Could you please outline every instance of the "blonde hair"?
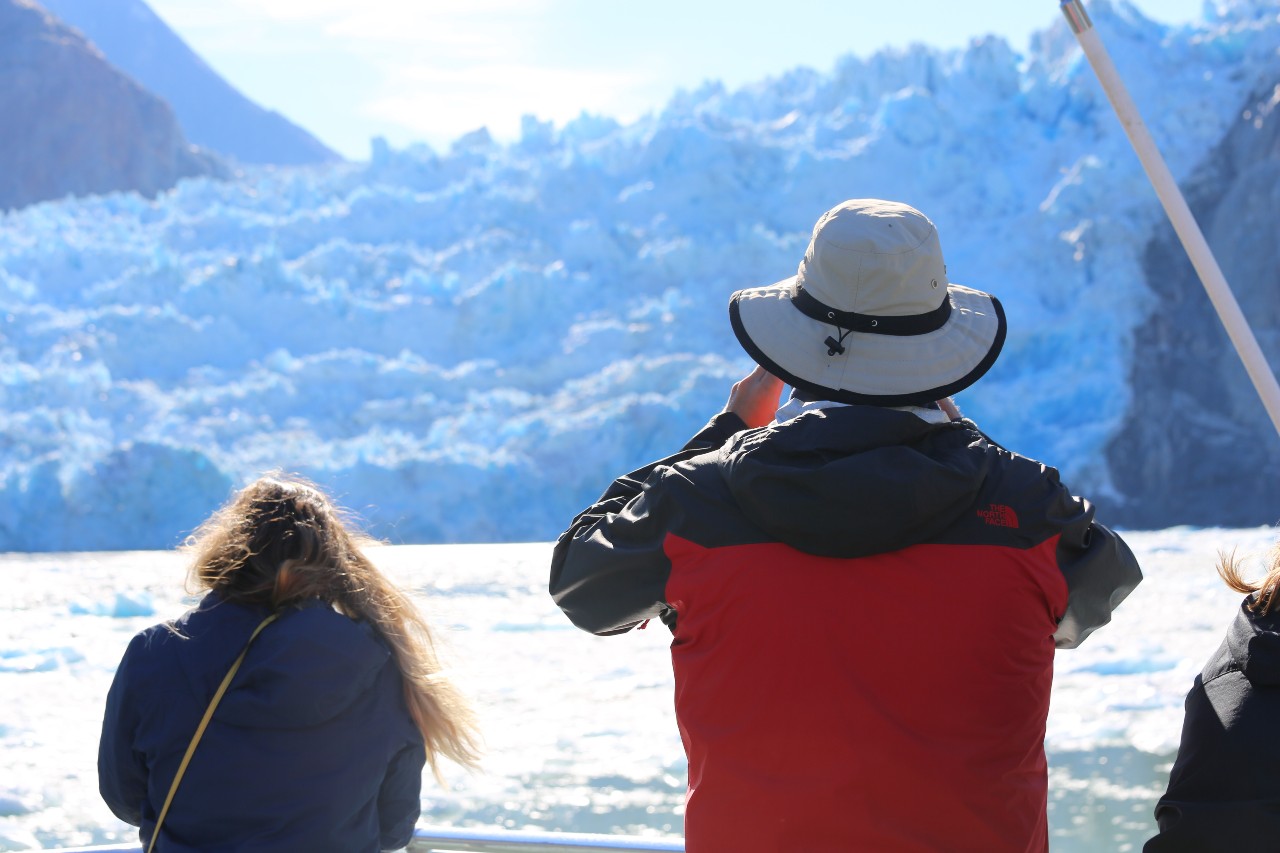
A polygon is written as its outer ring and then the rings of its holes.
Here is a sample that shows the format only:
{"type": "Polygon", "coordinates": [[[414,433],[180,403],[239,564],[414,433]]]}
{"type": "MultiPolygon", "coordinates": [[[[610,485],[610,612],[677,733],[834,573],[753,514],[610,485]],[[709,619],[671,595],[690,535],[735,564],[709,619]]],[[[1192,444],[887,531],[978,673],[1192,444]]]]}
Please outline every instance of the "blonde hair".
{"type": "Polygon", "coordinates": [[[298,477],[273,472],[251,483],[211,517],[189,538],[186,547],[194,556],[187,581],[190,588],[217,591],[224,600],[263,605],[276,610],[317,597],[352,619],[368,622],[389,645],[403,678],[405,699],[410,713],[425,739],[427,761],[438,781],[441,777],[438,759],[443,756],[464,767],[476,767],[480,753],[474,716],[463,696],[442,672],[428,625],[409,597],[377,569],[360,549],[374,541],[347,528],[340,510],[316,486],[298,477]]]}
{"type": "Polygon", "coordinates": [[[1257,593],[1256,599],[1248,605],[1250,609],[1263,615],[1268,614],[1276,604],[1277,591],[1280,590],[1280,543],[1269,551],[1266,575],[1258,583],[1244,580],[1234,550],[1230,554],[1220,553],[1217,568],[1219,574],[1227,585],[1234,590],[1246,594],[1257,593]]]}

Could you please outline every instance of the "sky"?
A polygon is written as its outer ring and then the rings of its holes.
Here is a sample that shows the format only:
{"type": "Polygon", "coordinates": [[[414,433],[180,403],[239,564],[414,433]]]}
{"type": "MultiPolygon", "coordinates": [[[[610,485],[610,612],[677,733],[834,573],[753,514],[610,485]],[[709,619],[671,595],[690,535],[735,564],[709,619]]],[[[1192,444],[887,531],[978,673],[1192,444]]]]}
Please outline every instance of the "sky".
{"type": "MultiPolygon", "coordinates": [[[[1062,16],[1054,0],[899,0],[887,4],[881,0],[654,0],[626,3],[615,0],[149,0],[149,5],[221,75],[257,103],[283,113],[349,159],[368,159],[370,138],[381,135],[396,147],[422,141],[443,152],[456,137],[483,126],[502,141],[518,138],[522,115],[562,124],[585,112],[630,121],[662,107],[675,92],[715,79],[732,88],[803,66],[827,72],[844,53],[867,56],[883,48],[922,43],[942,48],[961,47],[989,33],[1004,37],[1016,51],[1026,52],[1031,34],[1056,22],[1062,16]]],[[[1200,19],[1203,0],[1139,0],[1134,4],[1153,20],[1177,24],[1200,19]]]]}

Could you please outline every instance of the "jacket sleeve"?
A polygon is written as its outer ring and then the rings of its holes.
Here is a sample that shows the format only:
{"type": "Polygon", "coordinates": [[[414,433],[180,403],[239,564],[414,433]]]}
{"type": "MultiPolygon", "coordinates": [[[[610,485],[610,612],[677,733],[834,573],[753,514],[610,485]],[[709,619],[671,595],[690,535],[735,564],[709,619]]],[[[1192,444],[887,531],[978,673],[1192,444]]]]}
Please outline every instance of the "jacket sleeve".
{"type": "Polygon", "coordinates": [[[99,791],[103,799],[114,814],[124,822],[137,826],[141,825],[142,808],[147,796],[148,770],[144,756],[133,748],[139,720],[130,687],[138,654],[143,654],[144,634],[139,634],[133,638],[117,670],[107,698],[98,756],[99,791]]]}
{"type": "Polygon", "coordinates": [[[649,619],[663,615],[668,606],[664,599],[669,563],[662,548],[670,522],[656,506],[658,487],[673,465],[718,447],[747,425],[734,413],[720,413],[676,454],[618,478],[591,507],[580,513],[558,540],[553,553],[549,587],[550,595],[576,626],[600,635],[622,633],[649,619]]]}
{"type": "Polygon", "coordinates": [[[423,742],[419,740],[404,748],[393,757],[380,788],[377,805],[380,829],[380,847],[383,851],[404,849],[411,841],[415,826],[421,814],[421,784],[426,755],[423,742]]]}
{"type": "Polygon", "coordinates": [[[1120,537],[1094,519],[1094,507],[1088,501],[1072,496],[1062,486],[1055,510],[1061,529],[1056,555],[1059,569],[1067,583],[1068,593],[1067,607],[1054,635],[1056,648],[1076,648],[1094,630],[1110,621],[1112,612],[1143,579],[1136,557],[1120,537]]]}

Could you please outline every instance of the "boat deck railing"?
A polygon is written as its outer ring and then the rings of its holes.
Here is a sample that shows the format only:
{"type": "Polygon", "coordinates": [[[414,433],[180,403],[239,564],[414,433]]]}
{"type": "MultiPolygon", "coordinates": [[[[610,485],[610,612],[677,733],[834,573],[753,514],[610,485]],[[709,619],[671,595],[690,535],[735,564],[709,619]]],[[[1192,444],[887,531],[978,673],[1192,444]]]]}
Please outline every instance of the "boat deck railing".
{"type": "MultiPolygon", "coordinates": [[[[438,827],[419,827],[407,849],[407,853],[617,853],[624,851],[651,853],[682,853],[685,845],[679,840],[610,835],[548,832],[519,832],[495,830],[453,829],[438,827]]],[[[116,844],[62,849],[46,853],[142,853],[140,846],[133,844],[116,844]]]]}

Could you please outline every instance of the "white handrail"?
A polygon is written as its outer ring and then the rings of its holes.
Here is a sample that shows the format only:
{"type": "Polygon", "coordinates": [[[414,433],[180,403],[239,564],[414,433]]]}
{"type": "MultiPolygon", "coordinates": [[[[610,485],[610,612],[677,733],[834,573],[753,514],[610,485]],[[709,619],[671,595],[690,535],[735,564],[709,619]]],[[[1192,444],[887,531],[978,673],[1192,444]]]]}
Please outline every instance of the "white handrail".
{"type": "Polygon", "coordinates": [[[1201,281],[1276,429],[1280,433],[1280,387],[1203,234],[1105,48],[1080,0],[1061,0],[1061,9],[1104,90],[1201,281]]]}
{"type": "Polygon", "coordinates": [[[618,851],[643,851],[679,853],[685,849],[683,843],[677,840],[594,834],[496,831],[423,827],[415,830],[414,839],[408,847],[409,853],[437,853],[540,853],[614,853],[618,851]]]}
{"type": "MultiPolygon", "coordinates": [[[[418,827],[406,853],[628,853],[682,853],[685,845],[679,840],[596,834],[545,832],[516,832],[496,830],[454,829],[439,827],[418,827]]],[[[57,849],[45,853],[141,853],[142,849],[138,844],[119,844],[57,849]]]]}

